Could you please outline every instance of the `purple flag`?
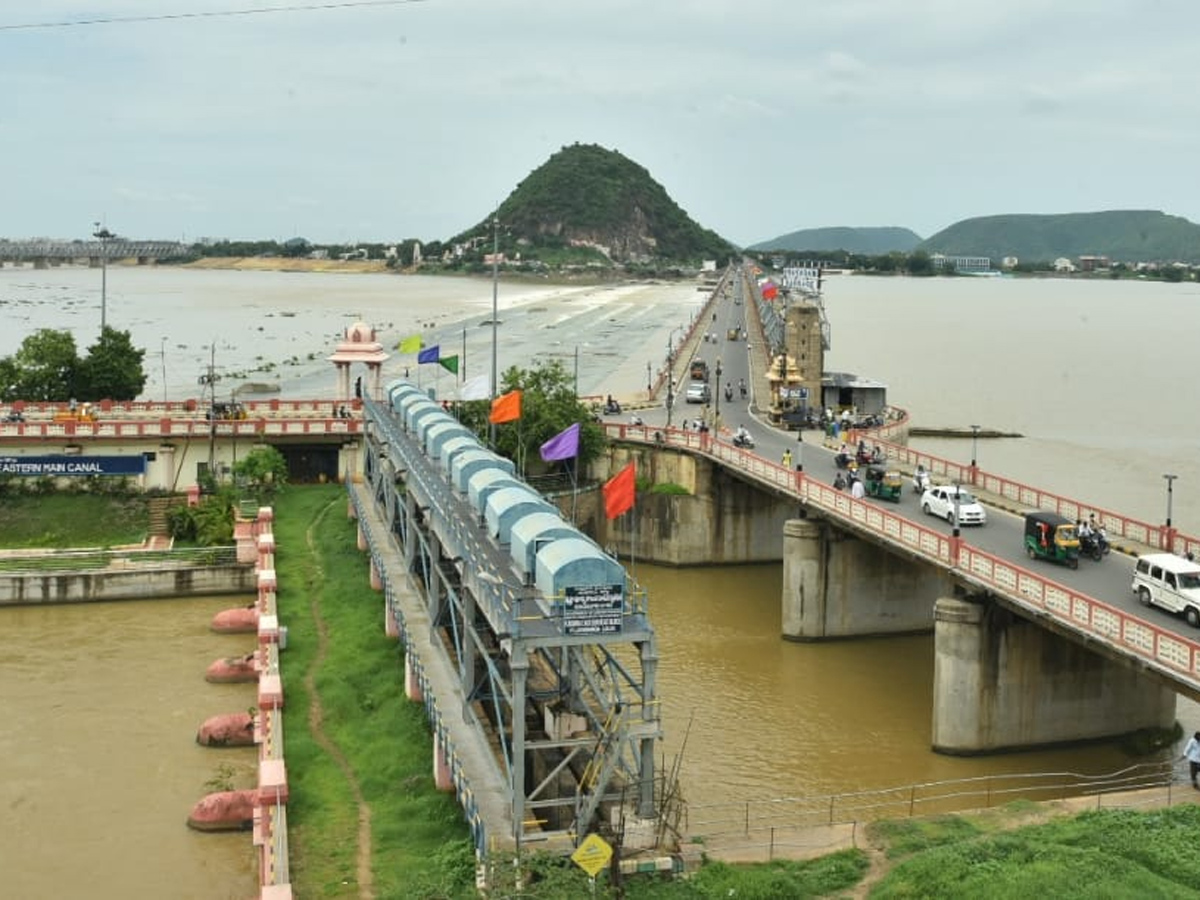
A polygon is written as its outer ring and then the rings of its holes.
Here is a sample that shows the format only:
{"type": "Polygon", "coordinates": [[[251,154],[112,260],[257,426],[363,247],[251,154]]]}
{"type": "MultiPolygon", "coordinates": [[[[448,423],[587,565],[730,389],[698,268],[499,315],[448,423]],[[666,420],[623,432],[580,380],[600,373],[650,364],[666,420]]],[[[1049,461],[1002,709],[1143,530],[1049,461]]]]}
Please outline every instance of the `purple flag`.
{"type": "Polygon", "coordinates": [[[434,346],[420,350],[418,357],[418,364],[431,363],[440,362],[439,345],[434,346]]]}
{"type": "Polygon", "coordinates": [[[547,462],[566,460],[577,456],[579,451],[580,431],[581,427],[579,423],[575,423],[542,444],[539,451],[542,459],[547,462]]]}

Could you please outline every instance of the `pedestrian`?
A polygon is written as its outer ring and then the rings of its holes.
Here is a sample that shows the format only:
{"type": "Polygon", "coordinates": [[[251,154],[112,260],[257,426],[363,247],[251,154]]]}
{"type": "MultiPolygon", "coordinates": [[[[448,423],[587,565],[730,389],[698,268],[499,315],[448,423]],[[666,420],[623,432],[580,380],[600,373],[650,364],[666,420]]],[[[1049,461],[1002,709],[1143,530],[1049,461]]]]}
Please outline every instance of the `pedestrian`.
{"type": "Polygon", "coordinates": [[[851,484],[851,489],[850,491],[852,498],[860,500],[864,498],[865,494],[865,489],[862,480],[858,478],[854,478],[851,484]]]}
{"type": "Polygon", "coordinates": [[[792,456],[790,448],[785,448],[782,455],[781,463],[784,468],[791,469],[792,463],[792,456]]]}
{"type": "Polygon", "coordinates": [[[1183,755],[1180,759],[1187,759],[1189,764],[1189,773],[1191,782],[1193,787],[1200,790],[1200,785],[1197,781],[1198,774],[1200,774],[1200,731],[1196,731],[1185,747],[1183,755]]]}

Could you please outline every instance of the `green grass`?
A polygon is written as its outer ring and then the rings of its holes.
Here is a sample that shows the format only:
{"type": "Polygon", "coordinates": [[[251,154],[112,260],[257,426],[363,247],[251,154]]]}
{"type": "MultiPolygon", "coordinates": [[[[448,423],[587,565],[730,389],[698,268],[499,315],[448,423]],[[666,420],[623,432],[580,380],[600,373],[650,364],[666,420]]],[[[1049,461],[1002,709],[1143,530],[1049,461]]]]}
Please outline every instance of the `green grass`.
{"type": "Polygon", "coordinates": [[[305,897],[358,897],[356,872],[357,810],[348,781],[332,756],[318,744],[310,727],[310,698],[303,678],[311,670],[323,710],[323,731],[345,757],[371,810],[372,864],[376,897],[411,897],[414,884],[447,883],[444,869],[432,864],[446,858],[457,859],[468,842],[468,831],[454,796],[435,791],[431,776],[432,741],[422,705],[408,701],[403,692],[403,660],[397,643],[383,634],[383,594],[370,588],[367,556],[356,549],[354,522],[347,521],[345,488],[331,485],[290,489],[275,504],[280,621],[289,628],[289,645],[282,658],[285,693],[285,744],[290,784],[289,818],[293,881],[305,897]],[[326,658],[316,669],[317,621],[311,605],[315,604],[330,636],[326,658]],[[305,531],[314,523],[315,558],[309,554],[305,531]]]}
{"type": "Polygon", "coordinates": [[[1030,896],[1076,898],[1123,898],[1128,897],[1195,898],[1200,880],[1200,806],[1182,805],[1166,810],[1147,812],[1104,810],[975,839],[960,840],[919,852],[895,867],[869,894],[875,900],[930,897],[981,900],[1021,900],[1030,896]]]}
{"type": "Polygon", "coordinates": [[[147,534],[149,521],[146,498],[142,496],[117,497],[112,495],[68,493],[18,494],[7,492],[0,498],[0,533],[6,548],[43,548],[102,547],[141,542],[147,534]]]}

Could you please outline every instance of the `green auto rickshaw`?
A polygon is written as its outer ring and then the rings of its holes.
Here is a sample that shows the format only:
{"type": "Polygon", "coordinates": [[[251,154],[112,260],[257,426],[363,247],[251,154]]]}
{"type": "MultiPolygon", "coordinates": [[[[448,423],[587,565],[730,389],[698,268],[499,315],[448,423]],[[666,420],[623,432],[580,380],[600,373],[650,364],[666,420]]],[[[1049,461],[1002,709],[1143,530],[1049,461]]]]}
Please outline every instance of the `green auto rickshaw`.
{"type": "Polygon", "coordinates": [[[1075,523],[1056,513],[1045,511],[1036,511],[1025,514],[1024,545],[1030,559],[1047,559],[1064,564],[1073,569],[1079,568],[1080,543],[1075,523]]]}
{"type": "Polygon", "coordinates": [[[901,474],[897,471],[878,466],[869,466],[865,473],[864,484],[866,495],[893,502],[900,502],[902,495],[902,481],[901,474]]]}

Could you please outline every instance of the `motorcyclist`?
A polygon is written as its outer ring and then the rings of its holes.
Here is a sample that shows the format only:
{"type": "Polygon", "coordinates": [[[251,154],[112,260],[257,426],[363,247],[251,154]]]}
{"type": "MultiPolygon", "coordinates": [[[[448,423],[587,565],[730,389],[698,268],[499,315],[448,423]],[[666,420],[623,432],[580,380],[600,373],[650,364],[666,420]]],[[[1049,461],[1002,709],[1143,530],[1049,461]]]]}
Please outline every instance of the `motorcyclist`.
{"type": "Polygon", "coordinates": [[[733,391],[732,386],[726,384],[725,391],[725,397],[727,401],[732,401],[733,397],[733,391]]]}
{"type": "Polygon", "coordinates": [[[750,434],[744,425],[739,425],[735,432],[733,440],[736,445],[742,445],[750,443],[750,434]]]}
{"type": "Polygon", "coordinates": [[[742,398],[745,398],[747,394],[747,387],[744,379],[739,379],[738,387],[742,398]]]}
{"type": "Polygon", "coordinates": [[[839,491],[846,489],[846,481],[841,471],[838,471],[832,485],[839,491]]]}

